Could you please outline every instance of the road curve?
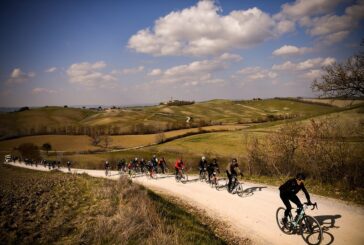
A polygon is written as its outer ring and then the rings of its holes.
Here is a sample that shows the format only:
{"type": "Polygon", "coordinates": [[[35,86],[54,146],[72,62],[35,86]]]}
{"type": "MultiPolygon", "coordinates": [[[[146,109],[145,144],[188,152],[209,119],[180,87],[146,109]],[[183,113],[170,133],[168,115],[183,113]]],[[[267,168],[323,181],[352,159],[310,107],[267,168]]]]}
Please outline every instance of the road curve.
{"type": "MultiPolygon", "coordinates": [[[[145,177],[136,177],[133,181],[146,187],[155,190],[180,198],[191,205],[204,210],[212,218],[222,221],[239,236],[243,238],[248,238],[252,240],[254,244],[276,244],[278,245],[305,244],[300,235],[287,235],[282,233],[277,226],[275,219],[275,213],[278,207],[283,205],[279,197],[278,188],[259,184],[244,182],[244,189],[250,190],[250,194],[244,197],[240,197],[236,195],[229,194],[226,190],[218,191],[207,184],[200,182],[194,177],[190,177],[189,181],[185,184],[176,182],[173,176],[158,176],[158,179],[149,179],[145,177]]],[[[315,217],[321,222],[324,232],[324,241],[320,244],[331,244],[360,245],[364,244],[364,232],[361,230],[364,226],[364,208],[359,206],[347,204],[339,200],[324,197],[316,195],[311,195],[311,200],[318,203],[320,209],[312,211],[308,209],[306,213],[315,217]]],[[[71,169],[75,173],[85,173],[95,177],[106,177],[105,174],[103,170],[71,169]]],[[[50,171],[42,166],[35,167],[18,163],[11,163],[11,165],[45,171],[50,171]]],[[[115,171],[111,171],[111,175],[106,178],[119,179],[119,174],[115,171]]],[[[300,200],[305,201],[304,195],[300,195],[300,200]]],[[[67,169],[61,167],[60,171],[67,172],[67,169]]]]}

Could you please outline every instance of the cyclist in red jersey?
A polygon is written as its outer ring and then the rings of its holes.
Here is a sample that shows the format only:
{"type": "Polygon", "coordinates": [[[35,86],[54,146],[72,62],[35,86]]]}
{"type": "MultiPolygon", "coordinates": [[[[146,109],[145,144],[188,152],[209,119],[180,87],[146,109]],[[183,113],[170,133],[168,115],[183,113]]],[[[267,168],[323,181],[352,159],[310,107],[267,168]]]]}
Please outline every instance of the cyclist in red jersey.
{"type": "Polygon", "coordinates": [[[177,176],[184,167],[184,163],[182,159],[183,158],[179,159],[178,159],[175,164],[175,172],[176,170],[175,175],[177,176]]]}

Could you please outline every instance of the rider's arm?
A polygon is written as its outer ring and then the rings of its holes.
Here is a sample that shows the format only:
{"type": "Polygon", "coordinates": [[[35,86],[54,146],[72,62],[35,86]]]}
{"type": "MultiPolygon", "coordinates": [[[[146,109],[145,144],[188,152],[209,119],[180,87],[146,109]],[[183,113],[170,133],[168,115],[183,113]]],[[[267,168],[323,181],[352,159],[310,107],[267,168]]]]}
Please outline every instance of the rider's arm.
{"type": "Polygon", "coordinates": [[[307,190],[304,185],[303,183],[302,185],[302,190],[304,193],[306,197],[308,203],[311,203],[310,196],[307,190]]]}

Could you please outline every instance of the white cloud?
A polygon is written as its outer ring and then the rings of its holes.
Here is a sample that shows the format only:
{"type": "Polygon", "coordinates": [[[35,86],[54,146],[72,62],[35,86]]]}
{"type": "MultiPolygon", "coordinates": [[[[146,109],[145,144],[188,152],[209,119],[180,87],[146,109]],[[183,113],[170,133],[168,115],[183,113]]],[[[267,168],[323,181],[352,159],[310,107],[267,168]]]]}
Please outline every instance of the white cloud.
{"type": "Polygon", "coordinates": [[[152,83],[161,84],[177,84],[188,85],[211,84],[216,84],[225,82],[221,79],[213,78],[212,73],[217,72],[223,70],[227,68],[230,62],[236,62],[242,59],[240,56],[232,54],[225,53],[220,56],[210,60],[195,61],[188,64],[176,66],[170,68],[165,70],[155,69],[151,72],[150,71],[149,75],[161,76],[156,80],[152,83]]]}
{"type": "Polygon", "coordinates": [[[287,3],[282,5],[282,10],[280,14],[296,20],[306,16],[311,16],[319,14],[324,14],[332,11],[342,0],[297,0],[293,3],[287,3]]]}
{"type": "Polygon", "coordinates": [[[268,69],[264,69],[258,66],[256,67],[247,67],[243,68],[236,73],[244,75],[246,80],[252,81],[266,79],[273,79],[277,77],[278,75],[277,73],[268,69]]]}
{"type": "Polygon", "coordinates": [[[158,56],[169,55],[208,55],[221,53],[236,48],[243,48],[252,46],[262,42],[269,38],[279,35],[285,32],[290,31],[294,28],[294,23],[289,20],[282,20],[276,21],[268,14],[257,8],[252,8],[245,10],[239,10],[233,11],[226,16],[221,15],[221,10],[216,6],[214,1],[200,1],[194,6],[178,11],[172,12],[165,16],[158,19],[152,29],[147,28],[139,31],[129,39],[128,47],[142,53],[146,53],[158,56]]]}
{"type": "Polygon", "coordinates": [[[321,77],[323,73],[323,71],[319,69],[315,69],[311,70],[304,74],[304,77],[309,78],[307,79],[312,80],[317,79],[321,77]]]}
{"type": "Polygon", "coordinates": [[[140,73],[140,72],[144,71],[144,66],[138,66],[140,67],[127,68],[122,70],[121,73],[125,75],[132,74],[140,73]]]}
{"type": "Polygon", "coordinates": [[[147,74],[150,76],[158,76],[162,74],[162,70],[160,69],[154,69],[149,73],[147,74]]]}
{"type": "Polygon", "coordinates": [[[67,70],[67,74],[71,83],[73,83],[91,87],[97,86],[100,87],[112,87],[112,82],[116,80],[116,78],[113,73],[108,73],[99,71],[107,66],[104,61],[99,61],[92,64],[92,63],[85,62],[72,64],[67,70]]]}
{"type": "Polygon", "coordinates": [[[30,72],[26,73],[24,72],[19,68],[15,68],[11,73],[9,78],[7,79],[6,83],[9,84],[17,84],[22,83],[28,80],[33,77],[35,77],[35,73],[34,72],[30,72]]]}
{"type": "Polygon", "coordinates": [[[39,88],[36,88],[32,89],[31,93],[34,94],[53,94],[57,93],[57,91],[45,88],[37,87],[39,88]]]}
{"type": "Polygon", "coordinates": [[[295,46],[289,45],[285,45],[280,48],[275,50],[272,54],[276,56],[280,56],[295,55],[301,55],[308,52],[312,50],[311,48],[303,47],[299,48],[295,46]]]}
{"type": "Polygon", "coordinates": [[[46,70],[45,71],[45,72],[50,73],[54,72],[58,69],[56,67],[52,67],[46,70]]]}
{"type": "Polygon", "coordinates": [[[319,58],[309,59],[298,63],[294,63],[290,61],[287,61],[281,64],[276,65],[276,64],[272,66],[272,70],[282,71],[305,70],[314,68],[318,68],[331,64],[336,61],[334,60],[336,59],[329,57],[324,59],[320,57],[319,58]]]}
{"type": "Polygon", "coordinates": [[[320,44],[330,45],[342,41],[354,29],[359,25],[359,21],[364,18],[364,0],[359,0],[354,4],[346,8],[343,15],[335,15],[334,10],[341,2],[345,2],[345,0],[297,0],[293,3],[287,3],[282,5],[282,11],[274,16],[274,20],[286,20],[297,21],[306,31],[311,36],[316,37],[320,44]]]}

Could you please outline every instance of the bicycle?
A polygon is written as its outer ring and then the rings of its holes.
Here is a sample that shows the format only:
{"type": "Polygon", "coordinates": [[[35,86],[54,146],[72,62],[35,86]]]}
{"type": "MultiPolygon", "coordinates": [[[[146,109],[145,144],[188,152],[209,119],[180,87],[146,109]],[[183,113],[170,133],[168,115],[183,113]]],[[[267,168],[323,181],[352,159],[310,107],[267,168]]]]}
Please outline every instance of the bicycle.
{"type": "Polygon", "coordinates": [[[105,170],[105,176],[109,176],[109,167],[106,167],[105,170]]]}
{"type": "Polygon", "coordinates": [[[243,187],[242,183],[240,183],[237,177],[233,175],[231,180],[234,185],[231,191],[232,194],[238,194],[239,197],[243,196],[243,187]]]}
{"type": "Polygon", "coordinates": [[[203,170],[202,168],[202,172],[200,169],[199,179],[201,182],[206,181],[208,181],[207,172],[205,168],[203,170]]]}
{"type": "Polygon", "coordinates": [[[210,177],[210,184],[213,189],[215,186],[215,189],[218,185],[217,172],[215,171],[213,171],[210,177]]]}
{"type": "Polygon", "coordinates": [[[290,211],[288,218],[287,216],[287,221],[284,221],[284,213],[286,209],[282,207],[279,207],[276,212],[276,220],[279,228],[283,233],[288,234],[296,233],[298,232],[306,243],[312,245],[316,245],[320,244],[323,238],[323,234],[322,229],[319,222],[313,217],[305,214],[305,210],[309,206],[313,206],[311,210],[317,209],[317,203],[312,204],[310,203],[304,203],[303,207],[294,219],[290,211]]]}
{"type": "Polygon", "coordinates": [[[179,170],[177,175],[175,176],[176,182],[186,183],[188,181],[188,177],[187,173],[185,173],[184,169],[180,169],[182,170],[179,170]]]}

